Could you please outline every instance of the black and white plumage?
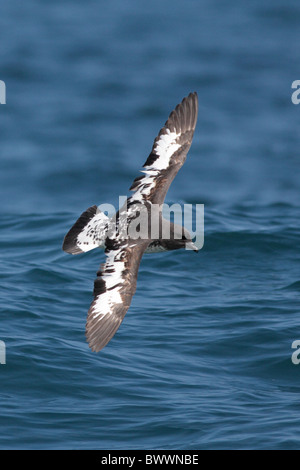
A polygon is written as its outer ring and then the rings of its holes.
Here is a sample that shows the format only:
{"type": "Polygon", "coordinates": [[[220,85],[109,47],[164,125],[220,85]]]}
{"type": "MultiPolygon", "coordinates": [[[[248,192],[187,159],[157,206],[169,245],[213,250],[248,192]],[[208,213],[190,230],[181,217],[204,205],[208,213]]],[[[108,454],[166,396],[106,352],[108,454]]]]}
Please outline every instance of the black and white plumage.
{"type": "Polygon", "coordinates": [[[77,221],[66,235],[64,241],[63,250],[71,254],[78,254],[89,251],[95,248],[104,247],[105,240],[102,235],[108,230],[109,218],[104,213],[100,211],[96,205],[89,208],[84,212],[81,215],[77,221]]]}
{"type": "Polygon", "coordinates": [[[106,261],[101,267],[94,284],[94,299],[88,312],[86,331],[87,340],[92,350],[98,352],[110,341],[119,327],[129,307],[136,288],[139,265],[144,253],[149,253],[186,248],[198,251],[186,229],[163,219],[160,209],[164,201],[168,190],[177,173],[184,163],[191,144],[197,120],[198,108],[198,102],[197,93],[191,93],[171,113],[166,123],[156,138],[150,154],[144,165],[143,174],[135,179],[130,189],[134,192],[121,210],[111,219],[101,212],[97,206],[93,206],[83,213],[65,237],[62,250],[72,254],[78,254],[99,247],[105,247],[106,261]],[[130,230],[143,213],[145,222],[150,221],[149,212],[154,207],[158,207],[159,230],[156,238],[151,237],[151,231],[144,237],[138,238],[130,236],[130,230]],[[162,237],[166,228],[170,230],[167,238],[162,237]]]}

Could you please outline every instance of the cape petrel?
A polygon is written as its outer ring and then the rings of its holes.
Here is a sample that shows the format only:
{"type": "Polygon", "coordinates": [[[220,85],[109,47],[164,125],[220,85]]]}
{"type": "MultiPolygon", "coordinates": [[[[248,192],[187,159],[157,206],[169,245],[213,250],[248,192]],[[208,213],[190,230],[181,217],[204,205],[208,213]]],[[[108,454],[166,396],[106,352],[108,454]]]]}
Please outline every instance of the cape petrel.
{"type": "Polygon", "coordinates": [[[197,121],[198,107],[197,92],[189,94],[171,113],[166,123],[156,138],[150,154],[143,167],[142,175],[135,179],[130,189],[134,192],[127,200],[123,207],[111,218],[99,210],[97,206],[92,206],[82,214],[64,238],[63,249],[66,253],[75,254],[86,252],[98,247],[105,248],[106,262],[101,266],[94,284],[93,301],[88,312],[86,327],[86,335],[90,348],[96,352],[100,351],[112,338],[118,329],[129,307],[136,289],[138,270],[143,253],[149,253],[186,248],[198,251],[186,229],[163,218],[162,207],[168,190],[177,173],[184,163],[191,144],[197,121]],[[139,226],[144,222],[147,227],[147,235],[142,237],[132,236],[134,226],[137,231],[137,220],[139,226]],[[153,212],[156,216],[157,226],[153,231],[153,212]]]}

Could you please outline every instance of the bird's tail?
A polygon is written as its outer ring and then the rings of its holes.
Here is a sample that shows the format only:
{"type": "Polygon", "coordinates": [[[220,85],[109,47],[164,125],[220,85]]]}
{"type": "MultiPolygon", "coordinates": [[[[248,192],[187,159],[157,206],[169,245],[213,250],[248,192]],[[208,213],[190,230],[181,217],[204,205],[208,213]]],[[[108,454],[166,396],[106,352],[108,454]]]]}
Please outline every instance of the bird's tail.
{"type": "Polygon", "coordinates": [[[74,255],[89,251],[95,248],[104,246],[110,218],[99,210],[96,205],[89,208],[84,212],[81,215],[73,226],[65,236],[62,249],[66,252],[74,255]]]}

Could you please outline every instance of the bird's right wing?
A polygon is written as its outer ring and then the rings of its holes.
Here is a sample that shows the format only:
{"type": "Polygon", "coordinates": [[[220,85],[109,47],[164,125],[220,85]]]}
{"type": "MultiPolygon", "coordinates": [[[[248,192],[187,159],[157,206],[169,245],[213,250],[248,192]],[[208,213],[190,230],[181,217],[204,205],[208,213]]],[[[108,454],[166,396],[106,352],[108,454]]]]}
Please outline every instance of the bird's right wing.
{"type": "Polygon", "coordinates": [[[106,263],[102,265],[101,269],[97,274],[94,286],[94,300],[91,305],[88,314],[86,326],[86,334],[87,340],[91,349],[96,352],[100,351],[111,339],[118,329],[131,303],[132,298],[136,290],[137,278],[140,262],[144,252],[148,245],[148,241],[140,241],[125,240],[121,242],[113,241],[107,238],[106,245],[106,263]]]}

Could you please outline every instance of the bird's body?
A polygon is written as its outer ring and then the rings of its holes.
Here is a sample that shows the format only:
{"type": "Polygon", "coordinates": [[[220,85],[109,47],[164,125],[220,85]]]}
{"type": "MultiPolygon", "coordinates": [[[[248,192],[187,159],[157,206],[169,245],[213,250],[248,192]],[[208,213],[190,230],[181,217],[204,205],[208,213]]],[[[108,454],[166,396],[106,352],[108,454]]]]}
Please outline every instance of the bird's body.
{"type": "Polygon", "coordinates": [[[197,250],[187,230],[164,219],[162,215],[162,207],[169,187],[185,160],[192,141],[197,119],[198,107],[197,93],[192,93],[183,100],[170,115],[168,120],[156,138],[151,152],[144,166],[143,175],[136,178],[130,188],[133,192],[124,205],[111,219],[99,210],[97,206],[92,206],[83,213],[65,237],[63,247],[64,251],[73,254],[86,252],[98,247],[105,247],[106,261],[97,274],[94,286],[94,299],[89,309],[86,327],[86,336],[92,350],[98,352],[109,342],[119,327],[129,307],[135,291],[139,266],[144,253],[152,253],[187,248],[197,250]]]}

